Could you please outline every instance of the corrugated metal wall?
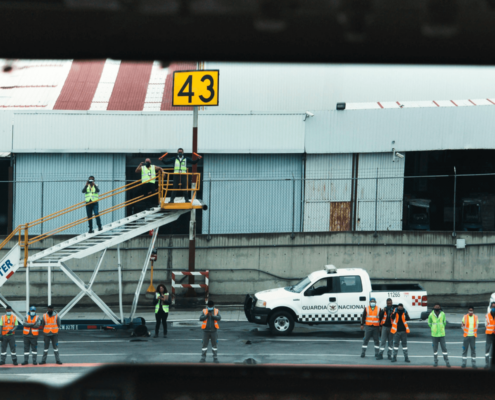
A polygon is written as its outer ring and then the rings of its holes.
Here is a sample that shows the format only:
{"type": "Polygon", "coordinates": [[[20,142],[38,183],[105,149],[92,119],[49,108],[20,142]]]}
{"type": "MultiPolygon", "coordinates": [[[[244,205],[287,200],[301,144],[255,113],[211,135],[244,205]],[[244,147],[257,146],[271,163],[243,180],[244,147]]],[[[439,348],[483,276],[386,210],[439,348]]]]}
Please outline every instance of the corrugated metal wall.
{"type": "Polygon", "coordinates": [[[394,147],[399,151],[422,151],[460,149],[495,149],[495,137],[492,133],[492,128],[495,124],[495,106],[471,106],[462,107],[413,108],[366,110],[325,111],[315,112],[315,116],[306,120],[305,143],[306,152],[315,154],[328,153],[370,153],[389,152],[394,147]]]}
{"type": "Polygon", "coordinates": [[[11,111],[0,111],[0,152],[12,152],[12,134],[13,112],[11,111]]]}
{"type": "MultiPolygon", "coordinates": [[[[40,218],[85,200],[82,190],[89,176],[94,175],[100,189],[100,194],[125,185],[125,155],[117,154],[100,154],[96,155],[76,154],[19,154],[16,156],[15,173],[14,204],[14,227],[40,218]]],[[[30,230],[28,234],[39,234],[56,228],[84,217],[86,212],[83,208],[47,222],[30,230]]],[[[125,201],[125,194],[121,194],[101,202],[99,206],[100,212],[109,207],[125,201]]],[[[121,209],[101,217],[104,224],[123,218],[125,214],[125,209],[121,209]]],[[[79,234],[87,231],[87,223],[83,223],[61,233],[64,234],[79,234]]]]}
{"type": "Polygon", "coordinates": [[[302,157],[298,155],[246,155],[232,154],[230,155],[207,155],[204,159],[204,171],[203,198],[207,203],[209,207],[208,211],[203,213],[203,234],[291,232],[299,232],[301,228],[301,195],[302,157]]]}
{"type": "Polygon", "coordinates": [[[357,215],[356,230],[361,231],[371,231],[375,230],[375,213],[376,215],[376,228],[378,231],[397,230],[402,230],[402,218],[404,183],[404,174],[405,158],[401,159],[397,158],[395,162],[392,162],[392,153],[359,154],[358,165],[357,208],[357,215]],[[399,179],[384,179],[395,177],[399,179]],[[375,179],[378,175],[378,181],[375,179]]]}
{"type": "Polygon", "coordinates": [[[337,230],[337,225],[340,231],[350,226],[350,216],[346,214],[350,208],[343,204],[351,201],[352,183],[352,168],[353,154],[337,154],[314,155],[308,154],[306,158],[306,173],[304,201],[304,232],[311,232],[337,230]],[[335,224],[332,230],[332,218],[336,222],[342,218],[346,220],[346,224],[335,224]],[[344,212],[336,212],[343,208],[344,212]]]}

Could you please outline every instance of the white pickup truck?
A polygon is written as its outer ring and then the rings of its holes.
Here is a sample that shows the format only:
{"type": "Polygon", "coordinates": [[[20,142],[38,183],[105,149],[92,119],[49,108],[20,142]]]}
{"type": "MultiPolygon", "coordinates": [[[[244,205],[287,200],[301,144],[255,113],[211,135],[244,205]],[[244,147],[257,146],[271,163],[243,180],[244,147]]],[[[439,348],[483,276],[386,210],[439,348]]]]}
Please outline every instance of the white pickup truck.
{"type": "Polygon", "coordinates": [[[420,284],[380,284],[372,285],[368,274],[364,269],[356,268],[338,269],[332,265],[327,265],[324,269],[314,272],[295,285],[286,287],[262,291],[257,293],[253,296],[248,294],[244,304],[245,313],[249,322],[264,325],[268,324],[272,333],[276,335],[289,335],[294,328],[295,322],[312,325],[325,324],[359,323],[363,310],[369,303],[370,296],[376,298],[379,307],[385,307],[387,297],[392,299],[394,305],[402,303],[408,312],[411,319],[424,319],[428,318],[427,307],[427,293],[420,284]]]}

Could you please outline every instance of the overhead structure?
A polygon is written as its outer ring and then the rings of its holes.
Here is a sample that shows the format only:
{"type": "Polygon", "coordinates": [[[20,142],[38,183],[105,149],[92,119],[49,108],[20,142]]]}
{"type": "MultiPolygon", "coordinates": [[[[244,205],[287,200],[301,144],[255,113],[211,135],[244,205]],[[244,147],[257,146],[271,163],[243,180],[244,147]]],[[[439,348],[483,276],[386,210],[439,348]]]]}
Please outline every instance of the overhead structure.
{"type": "MultiPolygon", "coordinates": [[[[67,275],[72,282],[78,286],[81,291],[58,313],[62,319],[86,294],[116,325],[126,323],[123,313],[122,294],[122,274],[120,260],[120,244],[153,230],[150,243],[137,285],[128,321],[132,321],[137,308],[139,298],[157,236],[160,227],[175,221],[183,214],[193,209],[206,209],[206,205],[195,197],[199,187],[184,190],[193,192],[192,201],[188,203],[177,197],[175,203],[169,204],[170,199],[166,197],[169,191],[174,190],[170,188],[168,175],[174,175],[172,172],[159,175],[157,192],[150,195],[141,195],[101,211],[100,216],[142,201],[158,197],[157,206],[108,224],[93,233],[86,233],[79,235],[29,256],[29,246],[79,224],[85,223],[88,219],[82,218],[38,236],[29,238],[29,229],[42,223],[81,209],[86,203],[82,202],[55,213],[16,228],[0,245],[1,250],[17,233],[19,241],[0,262],[0,266],[9,265],[9,274],[0,277],[0,287],[4,284],[23,263],[26,270],[26,314],[30,304],[30,284],[29,271],[42,269],[47,271],[47,281],[48,303],[51,303],[51,274],[53,268],[58,268],[67,275]],[[118,270],[120,316],[116,315],[92,289],[108,248],[118,246],[118,270]],[[89,282],[85,283],[66,263],[73,259],[80,259],[101,252],[101,254],[89,282]],[[25,251],[21,258],[21,249],[25,251]]],[[[98,201],[132,190],[148,182],[137,181],[101,195],[98,201]]],[[[13,310],[20,320],[24,319],[22,310],[13,310]]],[[[0,303],[7,304],[7,299],[0,294],[0,303]]],[[[195,174],[199,183],[200,174],[195,174]]],[[[188,173],[188,178],[193,174],[188,173]]]]}

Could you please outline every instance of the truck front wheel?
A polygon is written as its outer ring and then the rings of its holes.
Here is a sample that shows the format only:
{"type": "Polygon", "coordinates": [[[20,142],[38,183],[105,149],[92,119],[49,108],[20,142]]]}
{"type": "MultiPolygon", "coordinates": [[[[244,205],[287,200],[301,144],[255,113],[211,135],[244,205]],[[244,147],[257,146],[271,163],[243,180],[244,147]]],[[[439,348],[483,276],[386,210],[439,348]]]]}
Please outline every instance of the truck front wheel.
{"type": "Polygon", "coordinates": [[[269,320],[269,324],[270,330],[273,335],[277,335],[281,336],[290,335],[294,328],[295,324],[294,319],[290,312],[284,311],[278,311],[271,316],[269,320]]]}

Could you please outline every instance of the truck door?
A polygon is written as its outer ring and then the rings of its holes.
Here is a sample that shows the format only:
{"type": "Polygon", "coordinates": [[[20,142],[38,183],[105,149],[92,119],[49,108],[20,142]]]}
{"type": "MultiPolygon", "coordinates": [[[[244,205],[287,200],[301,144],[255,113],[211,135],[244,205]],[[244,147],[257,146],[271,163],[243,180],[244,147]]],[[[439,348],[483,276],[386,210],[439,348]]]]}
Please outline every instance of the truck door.
{"type": "Polygon", "coordinates": [[[305,291],[301,299],[301,312],[298,319],[301,322],[325,322],[329,321],[328,300],[329,294],[332,290],[333,286],[333,277],[327,277],[319,280],[307,289],[305,291]]]}
{"type": "Polygon", "coordinates": [[[338,315],[339,321],[359,321],[366,304],[366,296],[363,292],[363,287],[361,277],[358,275],[350,275],[346,276],[340,276],[334,277],[333,287],[335,296],[332,296],[333,292],[329,297],[329,302],[335,298],[334,302],[336,302],[338,306],[338,315]]]}
{"type": "Polygon", "coordinates": [[[353,276],[336,276],[321,279],[307,289],[306,290],[301,300],[302,311],[299,317],[299,322],[348,322],[359,321],[366,303],[366,298],[363,292],[361,277],[357,275],[353,276]]]}

